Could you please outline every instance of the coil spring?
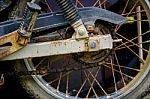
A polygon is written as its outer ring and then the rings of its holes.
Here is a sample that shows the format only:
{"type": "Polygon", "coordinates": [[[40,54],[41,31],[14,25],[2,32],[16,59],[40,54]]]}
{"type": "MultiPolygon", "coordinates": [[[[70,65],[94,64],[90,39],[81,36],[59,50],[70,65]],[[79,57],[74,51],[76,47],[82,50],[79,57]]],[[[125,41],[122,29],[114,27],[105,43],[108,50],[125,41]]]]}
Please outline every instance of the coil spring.
{"type": "Polygon", "coordinates": [[[76,9],[76,8],[71,0],[55,0],[57,4],[63,13],[64,16],[66,20],[70,22],[71,25],[80,19],[80,17],[76,9]]]}
{"type": "Polygon", "coordinates": [[[18,30],[21,31],[22,27],[23,29],[24,22],[27,16],[28,10],[29,12],[27,5],[25,8],[24,14],[22,18],[22,21],[21,22],[18,30]]]}

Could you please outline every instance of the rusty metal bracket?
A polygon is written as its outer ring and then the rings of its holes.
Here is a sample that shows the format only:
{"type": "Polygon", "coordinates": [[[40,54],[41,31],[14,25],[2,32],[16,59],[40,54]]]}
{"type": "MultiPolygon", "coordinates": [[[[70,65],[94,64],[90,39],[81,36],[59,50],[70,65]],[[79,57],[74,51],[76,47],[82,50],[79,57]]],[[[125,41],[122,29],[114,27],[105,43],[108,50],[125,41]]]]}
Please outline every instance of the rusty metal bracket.
{"type": "Polygon", "coordinates": [[[27,43],[26,42],[28,41],[25,39],[21,39],[19,36],[18,32],[16,31],[13,32],[4,36],[1,36],[0,39],[0,45],[9,44],[10,44],[12,45],[7,48],[3,50],[0,50],[0,59],[11,54],[16,51],[24,47],[24,46],[19,44],[18,41],[21,42],[27,43]]]}
{"type": "Polygon", "coordinates": [[[33,43],[29,44],[22,49],[0,60],[2,61],[7,60],[11,60],[22,59],[36,57],[48,56],[57,55],[67,54],[83,52],[90,52],[102,50],[107,49],[112,49],[113,47],[113,40],[110,34],[106,35],[99,35],[91,37],[88,38],[90,39],[83,39],[79,40],[73,39],[67,39],[63,40],[53,41],[38,43],[33,43]]]}
{"type": "Polygon", "coordinates": [[[41,9],[37,4],[31,3],[28,2],[27,4],[30,14],[29,12],[30,16],[29,14],[30,17],[26,17],[25,21],[24,19],[23,22],[22,21],[21,25],[19,29],[15,31],[0,37],[0,47],[2,48],[6,46],[8,46],[7,48],[2,50],[0,48],[0,59],[13,53],[22,48],[29,42],[30,42],[30,37],[32,33],[32,31],[34,27],[36,20],[36,19],[38,15],[38,11],[41,9]]]}

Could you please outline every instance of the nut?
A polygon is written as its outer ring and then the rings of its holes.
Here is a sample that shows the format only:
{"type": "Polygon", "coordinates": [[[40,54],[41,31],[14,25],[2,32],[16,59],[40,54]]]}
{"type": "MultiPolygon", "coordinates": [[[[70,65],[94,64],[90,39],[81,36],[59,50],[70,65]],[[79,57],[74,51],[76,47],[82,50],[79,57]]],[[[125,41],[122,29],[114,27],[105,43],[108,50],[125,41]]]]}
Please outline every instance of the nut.
{"type": "Polygon", "coordinates": [[[80,36],[84,36],[85,34],[86,33],[84,29],[79,29],[78,32],[80,36]]]}
{"type": "Polygon", "coordinates": [[[88,45],[89,45],[89,47],[93,49],[96,48],[97,44],[96,41],[90,41],[88,45]]]}

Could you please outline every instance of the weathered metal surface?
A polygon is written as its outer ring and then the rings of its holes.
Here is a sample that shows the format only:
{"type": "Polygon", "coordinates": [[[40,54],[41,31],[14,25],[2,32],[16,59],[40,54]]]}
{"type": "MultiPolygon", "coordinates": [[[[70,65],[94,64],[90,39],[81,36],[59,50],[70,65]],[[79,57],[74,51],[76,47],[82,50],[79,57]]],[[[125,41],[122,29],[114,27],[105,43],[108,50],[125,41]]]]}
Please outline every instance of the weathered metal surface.
{"type": "MultiPolygon", "coordinates": [[[[99,8],[92,7],[88,7],[88,8],[77,9],[79,10],[79,13],[84,23],[89,25],[93,25],[96,19],[104,20],[105,21],[116,24],[123,24],[127,22],[128,20],[126,18],[112,12],[99,8]]],[[[50,13],[39,15],[36,22],[35,27],[33,31],[36,32],[42,31],[48,29],[65,25],[68,25],[69,24],[68,21],[66,21],[62,14],[59,12],[55,13],[50,13]]],[[[16,20],[12,21],[9,21],[1,23],[0,24],[0,32],[1,30],[0,36],[4,35],[5,34],[9,33],[17,29],[18,28],[21,21],[22,20],[16,20]]]]}
{"type": "MultiPolygon", "coordinates": [[[[94,21],[95,23],[96,19],[98,19],[109,22],[116,24],[121,24],[126,22],[127,21],[126,18],[123,17],[114,13],[103,9],[90,7],[88,8],[79,9],[79,13],[84,23],[88,25],[94,25],[94,21]]],[[[36,25],[34,29],[36,31],[40,31],[54,27],[62,26],[63,25],[67,25],[68,23],[64,18],[61,13],[55,13],[51,14],[47,14],[39,16],[38,20],[37,21],[36,25]]],[[[7,43],[11,43],[12,45],[11,47],[0,53],[0,58],[4,57],[5,56],[9,55],[14,52],[24,47],[21,45],[26,45],[28,41],[28,39],[26,38],[22,38],[16,33],[18,32],[13,32],[9,34],[8,34],[5,36],[1,36],[0,41],[0,45],[6,44],[7,43]]],[[[9,27],[14,26],[18,26],[16,25],[20,24],[20,20],[17,21],[19,22],[14,22],[13,24],[11,20],[11,22],[1,23],[3,25],[0,25],[0,30],[2,30],[2,32],[0,34],[3,35],[5,34],[5,30],[8,31],[10,31],[14,29],[15,28],[10,28],[9,30],[9,27]]],[[[25,33],[30,36],[33,28],[34,24],[35,23],[37,14],[33,15],[31,18],[31,20],[28,27],[29,31],[28,30],[24,31],[28,33],[25,33]]],[[[98,42],[99,43],[95,44],[100,46],[108,43],[104,42],[103,43],[103,44],[98,42]]],[[[93,51],[97,51],[96,50],[92,48],[91,50],[93,51]]],[[[63,53],[56,53],[59,54],[66,54],[62,52],[63,53]]],[[[101,48],[101,47],[97,49],[100,50],[98,49],[103,49],[103,47],[101,48]]],[[[45,55],[42,52],[43,56],[45,55]]],[[[84,50],[82,51],[86,51],[88,50],[84,50]]],[[[81,51],[77,51],[75,52],[79,52],[81,51]]],[[[71,50],[70,53],[72,53],[71,50]]],[[[52,55],[54,54],[49,54],[52,55]]],[[[79,47],[78,45],[77,47],[79,47]]],[[[58,47],[57,49],[59,49],[58,47]]],[[[59,52],[61,52],[60,50],[59,52]]],[[[55,53],[54,55],[56,55],[55,53]]],[[[108,45],[107,46],[108,48],[108,45]]],[[[61,50],[61,47],[60,48],[61,50]]]]}
{"type": "MultiPolygon", "coordinates": [[[[13,53],[18,50],[22,48],[30,41],[30,37],[32,33],[33,27],[34,29],[34,24],[35,24],[38,13],[37,10],[38,10],[41,8],[37,5],[32,3],[28,3],[29,8],[31,13],[29,13],[30,15],[30,17],[27,17],[23,20],[21,25],[20,28],[15,31],[0,37],[0,46],[3,47],[5,46],[3,45],[7,46],[5,44],[9,43],[10,45],[10,47],[9,47],[4,50],[0,51],[0,59],[13,53]],[[28,21],[25,21],[26,20],[28,21]]],[[[29,16],[28,14],[27,12],[27,16],[29,16]]]]}
{"type": "MultiPolygon", "coordinates": [[[[20,42],[21,39],[21,42],[22,42],[21,38],[20,41],[19,39],[19,35],[18,35],[17,31],[15,31],[11,33],[4,36],[1,36],[0,39],[0,45],[5,45],[3,44],[11,43],[12,46],[8,47],[9,48],[2,50],[1,48],[0,55],[0,59],[11,54],[12,53],[24,47],[16,42],[18,42],[18,39],[20,42]]],[[[24,40],[23,42],[25,42],[24,40]]]]}
{"type": "Polygon", "coordinates": [[[87,40],[88,39],[79,40],[71,39],[63,40],[53,41],[41,43],[37,43],[29,44],[22,49],[12,54],[7,57],[6,57],[1,60],[8,60],[21,59],[33,57],[52,56],[50,55],[53,55],[68,54],[82,52],[87,52],[98,51],[104,49],[112,49],[113,43],[113,41],[110,34],[108,35],[99,35],[92,37],[91,37],[87,40]],[[93,49],[89,43],[94,41],[96,46],[93,49]]]}
{"type": "Polygon", "coordinates": [[[86,7],[83,9],[80,8],[79,11],[80,16],[81,16],[84,23],[87,24],[90,22],[94,24],[94,23],[97,19],[101,20],[115,24],[124,24],[128,22],[128,20],[124,17],[120,15],[113,12],[109,11],[105,9],[94,7],[86,7]]]}
{"type": "Polygon", "coordinates": [[[75,31],[75,35],[71,36],[74,38],[79,39],[88,38],[89,36],[88,37],[88,32],[84,24],[83,25],[83,21],[81,19],[77,21],[73,24],[72,23],[72,27],[73,27],[75,31]]]}

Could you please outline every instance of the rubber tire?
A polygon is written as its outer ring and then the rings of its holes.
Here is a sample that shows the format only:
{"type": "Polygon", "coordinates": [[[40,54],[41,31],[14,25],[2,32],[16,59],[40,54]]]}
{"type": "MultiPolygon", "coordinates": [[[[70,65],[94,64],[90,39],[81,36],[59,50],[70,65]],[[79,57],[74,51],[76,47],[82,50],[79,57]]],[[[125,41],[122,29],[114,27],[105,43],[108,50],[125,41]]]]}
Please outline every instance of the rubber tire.
{"type": "MultiPolygon", "coordinates": [[[[26,90],[28,94],[32,97],[36,99],[55,99],[55,98],[42,89],[35,81],[32,77],[33,76],[22,76],[24,77],[19,77],[20,82],[25,90],[26,90]]],[[[150,71],[148,71],[148,72],[143,79],[133,91],[125,95],[120,95],[122,96],[117,98],[121,99],[119,98],[124,99],[145,99],[150,98],[148,95],[150,91],[150,71]]],[[[26,66],[25,65],[24,60],[19,60],[15,62],[17,63],[16,64],[15,67],[17,71],[22,71],[27,70],[26,66]]],[[[150,66],[150,64],[150,62],[147,62],[149,63],[149,64],[146,64],[150,66]]],[[[150,58],[149,60],[150,61],[150,58]]]]}
{"type": "MultiPolygon", "coordinates": [[[[55,99],[54,97],[48,94],[48,93],[41,89],[41,88],[35,81],[32,77],[33,76],[21,76],[23,77],[19,77],[20,82],[22,86],[27,92],[29,95],[35,99],[55,99]]],[[[150,97],[148,97],[148,96],[150,89],[150,70],[147,75],[146,75],[144,79],[133,91],[126,95],[121,97],[121,99],[143,99],[145,96],[145,98],[147,97],[150,98],[150,97]]],[[[20,71],[27,70],[27,69],[23,60],[19,61],[16,61],[15,69],[18,71],[20,71]]]]}
{"type": "MultiPolygon", "coordinates": [[[[20,82],[22,86],[29,95],[34,99],[53,99],[55,98],[49,95],[43,90],[41,88],[35,81],[32,77],[33,76],[21,76],[23,77],[18,77],[20,82]]],[[[18,71],[23,71],[28,69],[26,67],[23,60],[19,61],[16,61],[15,70],[18,71]]]]}

